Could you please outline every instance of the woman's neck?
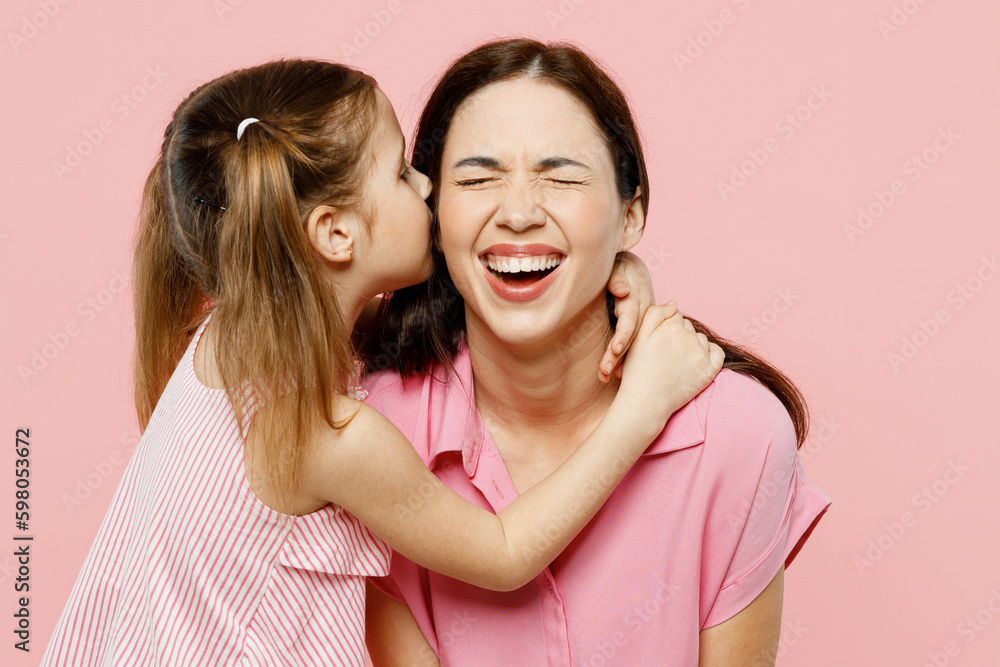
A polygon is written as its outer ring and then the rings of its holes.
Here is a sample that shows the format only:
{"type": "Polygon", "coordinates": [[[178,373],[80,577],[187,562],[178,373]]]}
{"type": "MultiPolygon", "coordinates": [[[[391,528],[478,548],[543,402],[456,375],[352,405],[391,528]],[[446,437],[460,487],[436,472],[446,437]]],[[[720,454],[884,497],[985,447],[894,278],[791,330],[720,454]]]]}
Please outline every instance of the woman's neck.
{"type": "Polygon", "coordinates": [[[473,371],[477,407],[489,425],[497,425],[517,433],[540,435],[551,434],[559,440],[577,440],[573,435],[583,432],[583,438],[598,423],[614,399],[619,383],[615,377],[606,385],[597,380],[598,366],[611,335],[603,293],[575,319],[545,342],[532,345],[517,346],[501,340],[467,309],[466,316],[468,344],[473,371]]]}

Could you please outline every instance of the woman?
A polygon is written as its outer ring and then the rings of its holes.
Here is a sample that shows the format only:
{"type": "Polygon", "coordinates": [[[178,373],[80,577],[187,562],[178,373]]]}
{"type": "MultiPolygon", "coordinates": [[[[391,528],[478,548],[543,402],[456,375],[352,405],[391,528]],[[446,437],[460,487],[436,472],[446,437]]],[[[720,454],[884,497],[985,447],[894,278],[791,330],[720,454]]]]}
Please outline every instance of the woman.
{"type": "MultiPolygon", "coordinates": [[[[592,430],[616,393],[617,382],[602,383],[590,370],[601,357],[611,331],[604,286],[617,258],[640,239],[650,195],[640,143],[624,95],[593,61],[573,47],[510,39],[479,47],[454,63],[434,90],[419,122],[412,163],[436,184],[431,200],[439,249],[436,272],[426,284],[396,293],[382,308],[394,341],[368,341],[369,371],[390,362],[393,369],[368,376],[369,403],[400,427],[434,474],[468,500],[497,512],[556,468],[592,430]]],[[[797,451],[805,436],[808,414],[799,392],[780,372],[696,322],[696,326],[726,351],[726,365],[709,387],[674,416],[591,523],[537,580],[513,592],[491,593],[428,571],[395,554],[389,578],[369,580],[368,647],[377,664],[547,665],[656,664],[713,666],[774,664],[781,616],[783,574],[831,500],[805,478],[797,451]]]]}

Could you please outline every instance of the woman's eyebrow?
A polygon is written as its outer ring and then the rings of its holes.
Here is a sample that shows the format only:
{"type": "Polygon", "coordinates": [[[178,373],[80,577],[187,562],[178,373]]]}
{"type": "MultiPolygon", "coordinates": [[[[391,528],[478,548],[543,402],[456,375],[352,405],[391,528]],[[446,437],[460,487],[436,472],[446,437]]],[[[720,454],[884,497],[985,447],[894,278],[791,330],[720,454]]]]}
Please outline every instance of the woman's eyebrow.
{"type": "MultiPolygon", "coordinates": [[[[472,156],[461,159],[455,163],[452,168],[455,169],[462,167],[472,166],[498,170],[502,169],[502,163],[495,158],[486,156],[472,156]]],[[[557,156],[545,158],[536,163],[536,170],[546,170],[569,166],[581,167],[585,169],[590,169],[587,165],[571,158],[557,156]]]]}
{"type": "Polygon", "coordinates": [[[455,163],[452,168],[455,169],[467,166],[474,166],[498,170],[502,168],[500,161],[495,158],[484,156],[472,156],[460,160],[455,163]]]}
{"type": "Polygon", "coordinates": [[[575,166],[590,169],[587,165],[575,160],[569,158],[556,156],[545,158],[536,163],[536,168],[540,170],[556,169],[557,168],[567,166],[575,166]]]}

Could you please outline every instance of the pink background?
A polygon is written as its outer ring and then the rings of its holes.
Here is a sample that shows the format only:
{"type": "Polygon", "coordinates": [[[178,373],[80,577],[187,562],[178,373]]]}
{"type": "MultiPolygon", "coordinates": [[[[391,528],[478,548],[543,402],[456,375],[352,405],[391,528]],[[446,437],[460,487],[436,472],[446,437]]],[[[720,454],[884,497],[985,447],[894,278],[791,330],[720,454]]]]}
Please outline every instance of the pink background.
{"type": "Polygon", "coordinates": [[[429,88],[448,62],[487,38],[517,34],[575,42],[600,58],[626,89],[641,125],[652,182],[651,212],[639,254],[649,262],[660,302],[677,297],[682,309],[775,362],[800,385],[814,414],[813,434],[802,451],[808,476],[835,501],[787,575],[780,665],[994,665],[1000,652],[1000,576],[998,502],[997,356],[987,345],[1000,321],[1000,232],[997,213],[1000,100],[996,2],[854,0],[817,4],[790,0],[473,2],[424,0],[268,3],[261,0],[186,0],[152,3],[7,0],[3,7],[2,189],[7,212],[0,221],[0,275],[3,285],[2,448],[0,496],[0,662],[12,665],[37,664],[138,436],[129,387],[132,335],[130,250],[140,191],[172,109],[194,86],[228,70],[280,56],[310,56],[345,61],[374,75],[395,105],[408,137],[429,88]],[[31,654],[14,651],[14,432],[31,428],[31,654]],[[873,215],[858,226],[859,206],[873,215]]]}

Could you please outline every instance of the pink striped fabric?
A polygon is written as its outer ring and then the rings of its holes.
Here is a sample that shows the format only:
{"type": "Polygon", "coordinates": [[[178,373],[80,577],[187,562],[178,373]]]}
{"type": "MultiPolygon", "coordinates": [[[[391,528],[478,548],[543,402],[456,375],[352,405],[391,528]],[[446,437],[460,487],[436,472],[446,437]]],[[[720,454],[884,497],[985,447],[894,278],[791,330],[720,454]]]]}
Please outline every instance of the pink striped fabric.
{"type": "Polygon", "coordinates": [[[353,516],[334,505],[304,516],[284,515],[265,506],[250,489],[243,466],[243,443],[224,391],[203,386],[194,373],[193,354],[211,315],[201,325],[170,380],[131,459],[48,646],[41,665],[364,665],[364,577],[387,575],[391,550],[353,516]]]}

